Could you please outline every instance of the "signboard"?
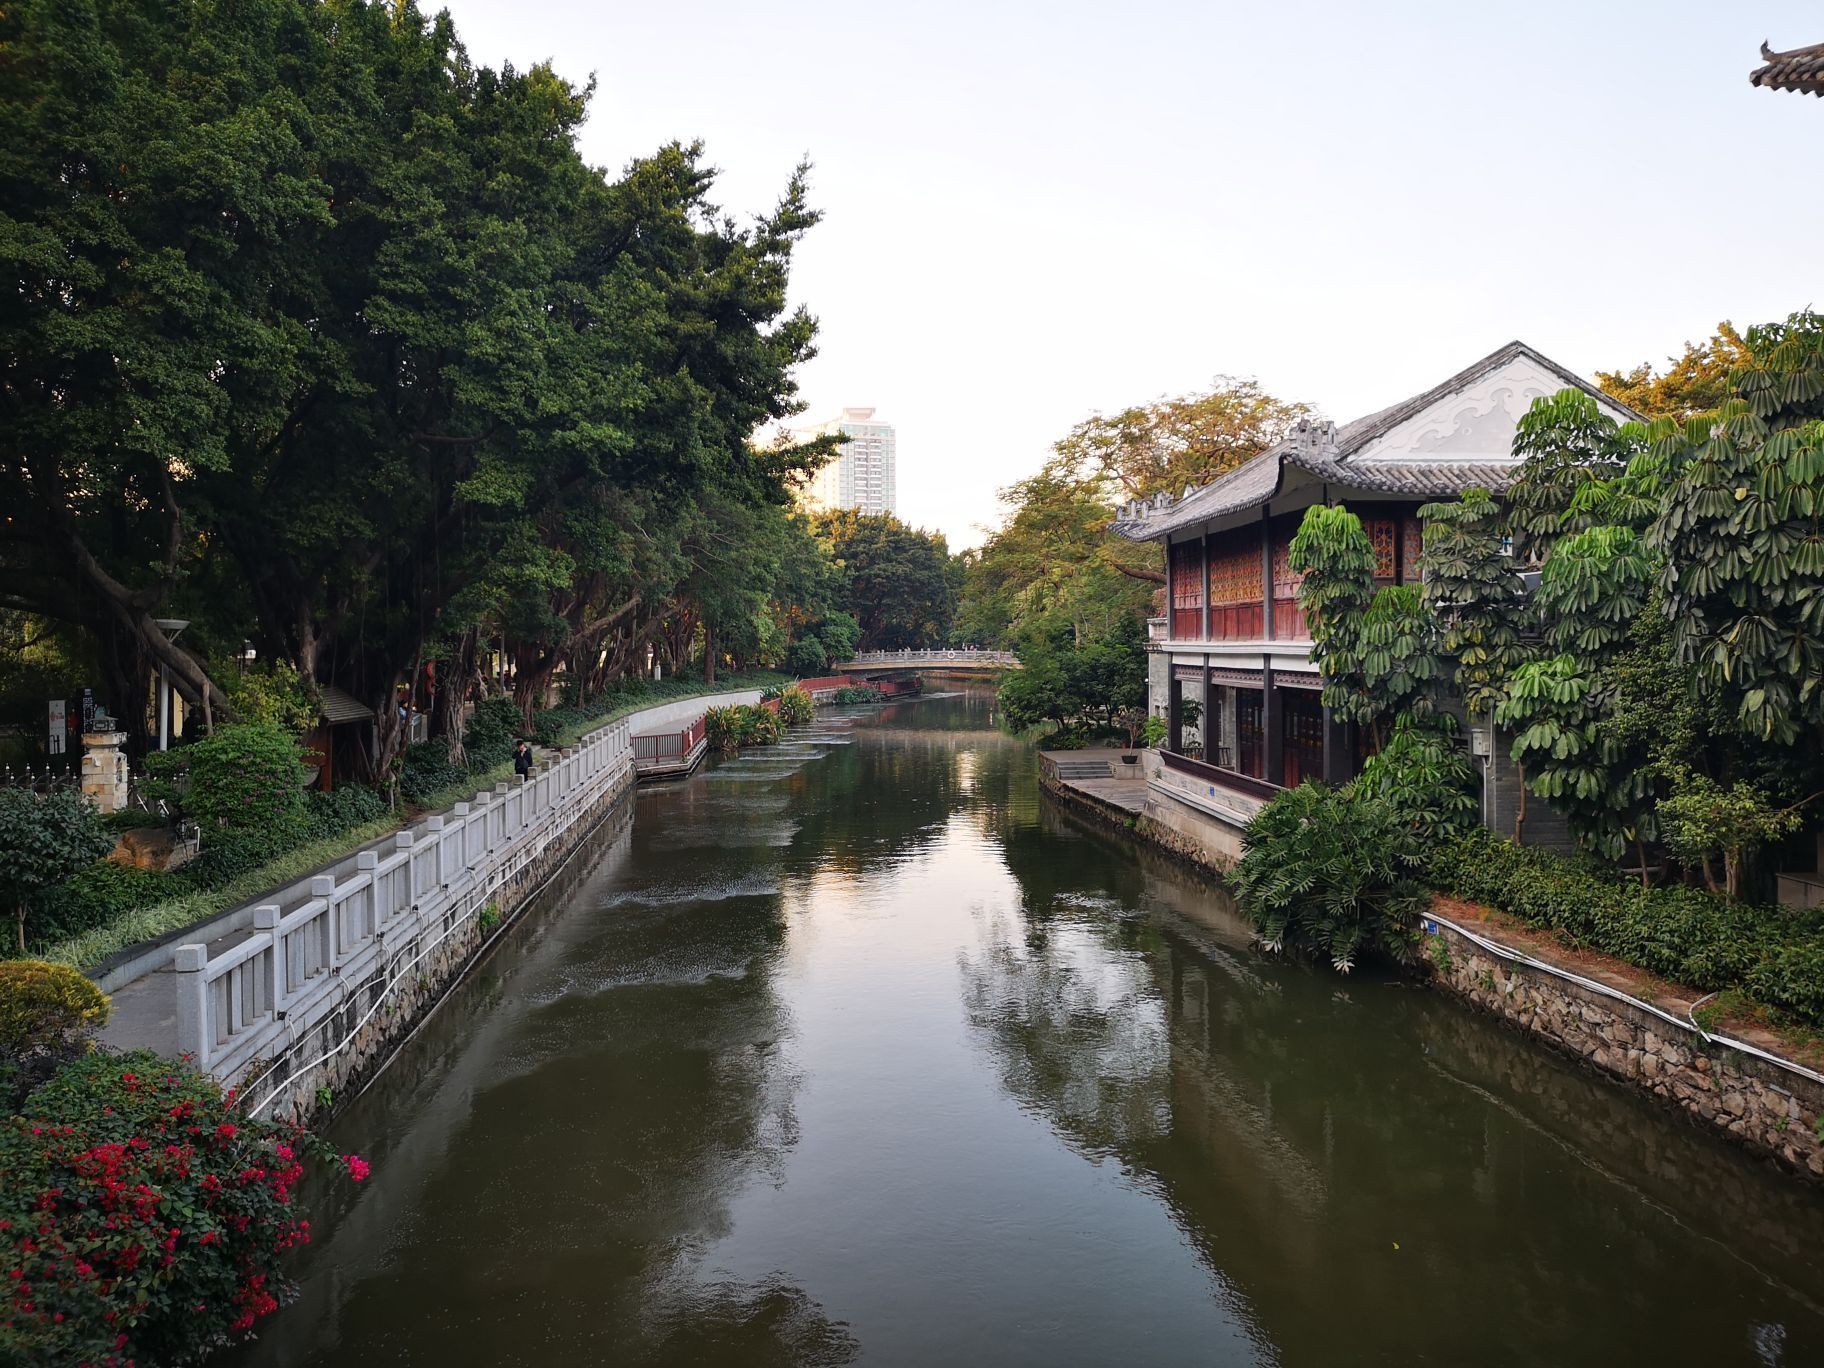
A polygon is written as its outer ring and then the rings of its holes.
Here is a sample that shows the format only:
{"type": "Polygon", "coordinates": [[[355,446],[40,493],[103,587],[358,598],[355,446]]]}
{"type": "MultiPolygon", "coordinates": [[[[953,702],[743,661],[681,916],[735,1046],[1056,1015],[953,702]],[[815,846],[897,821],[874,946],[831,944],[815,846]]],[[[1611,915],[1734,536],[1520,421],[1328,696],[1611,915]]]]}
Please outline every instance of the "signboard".
{"type": "Polygon", "coordinates": [[[97,712],[93,688],[84,688],[82,699],[82,718],[83,730],[87,732],[93,729],[93,723],[97,712]]]}
{"type": "Polygon", "coordinates": [[[48,732],[48,749],[50,755],[61,755],[66,752],[67,736],[67,700],[57,699],[49,701],[48,732]]]}

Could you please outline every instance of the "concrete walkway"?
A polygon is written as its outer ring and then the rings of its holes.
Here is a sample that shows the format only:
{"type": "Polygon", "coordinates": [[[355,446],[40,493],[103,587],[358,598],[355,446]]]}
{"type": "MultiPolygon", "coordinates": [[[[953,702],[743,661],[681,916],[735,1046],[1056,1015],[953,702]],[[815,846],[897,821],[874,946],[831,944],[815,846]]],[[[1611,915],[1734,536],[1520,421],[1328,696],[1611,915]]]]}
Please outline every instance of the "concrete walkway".
{"type": "Polygon", "coordinates": [[[1119,757],[1136,752],[1082,750],[1040,752],[1041,771],[1058,787],[1088,799],[1093,803],[1137,817],[1144,810],[1147,788],[1141,763],[1125,764],[1119,757]]]}

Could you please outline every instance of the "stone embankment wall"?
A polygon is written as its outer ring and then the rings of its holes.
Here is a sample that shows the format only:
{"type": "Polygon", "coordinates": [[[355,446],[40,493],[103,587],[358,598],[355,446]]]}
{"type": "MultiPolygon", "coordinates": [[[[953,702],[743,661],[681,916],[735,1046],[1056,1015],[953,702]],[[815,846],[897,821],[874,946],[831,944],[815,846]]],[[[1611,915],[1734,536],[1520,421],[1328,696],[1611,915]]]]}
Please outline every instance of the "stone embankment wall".
{"type": "MultiPolygon", "coordinates": [[[[1780,1168],[1813,1181],[1824,1181],[1824,1139],[1818,1132],[1824,1113],[1824,1083],[1653,1011],[1651,1006],[1568,979],[1539,964],[1519,962],[1489,949],[1447,921],[1432,918],[1425,923],[1437,985],[1502,1018],[1547,1045],[1684,1113],[1695,1123],[1774,1161],[1780,1168]]],[[[1229,848],[1212,849],[1194,834],[1142,815],[1128,823],[1068,781],[1042,775],[1042,789],[1072,811],[1130,835],[1217,876],[1234,864],[1229,848]]]]}
{"type": "Polygon", "coordinates": [[[1816,1130],[1824,1113],[1824,1084],[1658,1015],[1644,1006],[1557,975],[1540,966],[1512,961],[1491,951],[1448,922],[1427,921],[1428,946],[1440,985],[1602,1072],[1630,1084],[1679,1109],[1696,1122],[1775,1160],[1781,1167],[1815,1180],[1824,1180],[1824,1143],[1816,1130]]]}

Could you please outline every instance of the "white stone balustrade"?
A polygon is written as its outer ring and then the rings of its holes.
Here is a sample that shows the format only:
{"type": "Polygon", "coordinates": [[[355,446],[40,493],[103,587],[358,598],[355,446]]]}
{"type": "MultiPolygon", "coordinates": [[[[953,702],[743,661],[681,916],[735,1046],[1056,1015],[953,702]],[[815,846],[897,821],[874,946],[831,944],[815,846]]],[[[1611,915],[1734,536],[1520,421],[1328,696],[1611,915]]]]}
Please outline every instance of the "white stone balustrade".
{"type": "Polygon", "coordinates": [[[179,1046],[201,1066],[225,1080],[237,1079],[256,1060],[275,1058],[374,983],[389,984],[430,945],[482,910],[508,880],[521,873],[615,786],[631,782],[633,760],[629,721],[623,719],[590,733],[580,744],[564,748],[526,780],[500,785],[394,836],[391,848],[363,850],[343,877],[317,876],[309,884],[308,897],[286,913],[276,906],[255,907],[251,932],[226,948],[184,943],[175,952],[179,1046]]]}

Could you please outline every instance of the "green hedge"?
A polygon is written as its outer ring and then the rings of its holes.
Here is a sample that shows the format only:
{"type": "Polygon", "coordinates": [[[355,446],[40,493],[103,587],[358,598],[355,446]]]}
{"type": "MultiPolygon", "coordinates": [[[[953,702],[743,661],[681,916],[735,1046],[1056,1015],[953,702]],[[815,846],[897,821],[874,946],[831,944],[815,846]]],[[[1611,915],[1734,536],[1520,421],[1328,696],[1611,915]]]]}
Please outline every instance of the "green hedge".
{"type": "Polygon", "coordinates": [[[32,926],[36,934],[47,940],[60,940],[81,934],[102,925],[131,910],[181,894],[188,887],[176,874],[103,860],[39,894],[35,901],[37,914],[32,926]]]}
{"type": "Polygon", "coordinates": [[[1540,849],[1519,846],[1478,832],[1434,848],[1428,860],[1428,877],[1441,891],[1503,910],[1532,925],[1557,931],[1573,944],[1610,954],[1677,982],[1708,992],[1736,990],[1808,1024],[1824,1026],[1824,915],[1737,902],[1689,887],[1643,888],[1638,882],[1540,849]]]}

